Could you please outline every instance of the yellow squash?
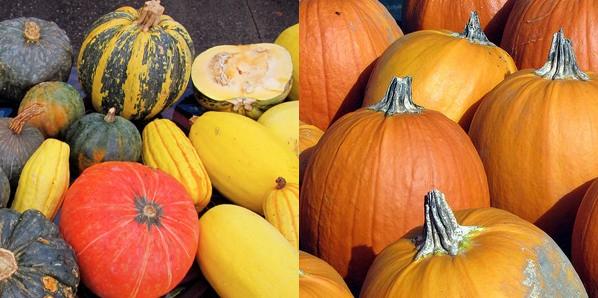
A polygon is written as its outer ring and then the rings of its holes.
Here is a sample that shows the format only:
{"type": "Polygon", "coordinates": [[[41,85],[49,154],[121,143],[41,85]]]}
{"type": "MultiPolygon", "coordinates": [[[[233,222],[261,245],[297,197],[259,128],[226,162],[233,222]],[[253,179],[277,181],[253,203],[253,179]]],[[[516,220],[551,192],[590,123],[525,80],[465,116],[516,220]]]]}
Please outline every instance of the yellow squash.
{"type": "Polygon", "coordinates": [[[199,245],[197,253],[197,258],[203,274],[212,286],[221,297],[244,297],[260,298],[279,297],[290,298],[299,297],[299,268],[298,251],[271,225],[264,219],[255,213],[237,205],[223,204],[210,209],[199,219],[199,245]]]}
{"type": "Polygon", "coordinates": [[[263,210],[265,218],[275,227],[279,230],[284,237],[297,249],[299,248],[299,188],[298,184],[291,183],[287,183],[283,177],[276,178],[276,185],[264,201],[264,205],[263,210]]]}
{"type": "Polygon", "coordinates": [[[288,50],[291,55],[291,59],[293,64],[293,76],[292,87],[290,92],[288,98],[292,100],[299,100],[300,93],[299,88],[299,24],[294,24],[296,25],[291,26],[286,29],[279,35],[275,41],[275,43],[284,47],[288,50]]]}
{"type": "Polygon", "coordinates": [[[190,132],[190,139],[206,168],[213,184],[222,194],[232,201],[255,212],[262,213],[263,201],[271,190],[273,181],[278,177],[284,177],[290,183],[298,183],[298,158],[280,142],[261,124],[249,118],[234,113],[222,112],[207,112],[201,116],[195,119],[190,132]]]}
{"type": "Polygon", "coordinates": [[[43,213],[48,219],[53,219],[62,202],[64,194],[68,188],[70,175],[69,170],[69,158],[70,148],[66,143],[50,138],[45,140],[29,159],[25,165],[21,174],[13,203],[11,207],[17,211],[22,212],[28,209],[36,209],[43,213]]]}
{"type": "Polygon", "coordinates": [[[157,168],[169,174],[178,180],[186,189],[193,201],[198,212],[205,208],[209,202],[212,192],[212,186],[207,172],[194,147],[181,129],[177,127],[175,123],[167,119],[158,119],[149,123],[144,129],[142,135],[143,150],[142,155],[144,164],[154,168],[157,168]]]}
{"type": "Polygon", "coordinates": [[[299,101],[291,101],[279,104],[267,110],[258,120],[258,122],[265,126],[282,142],[294,153],[298,155],[299,153],[299,101]]]}

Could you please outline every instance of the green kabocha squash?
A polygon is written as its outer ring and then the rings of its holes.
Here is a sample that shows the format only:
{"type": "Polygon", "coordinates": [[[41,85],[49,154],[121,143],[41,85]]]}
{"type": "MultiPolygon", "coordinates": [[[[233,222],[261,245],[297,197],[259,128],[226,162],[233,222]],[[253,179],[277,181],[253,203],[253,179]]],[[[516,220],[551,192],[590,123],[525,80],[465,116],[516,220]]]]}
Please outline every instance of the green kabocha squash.
{"type": "Polygon", "coordinates": [[[75,297],[80,278],[79,271],[74,252],[69,244],[61,238],[57,227],[51,222],[45,218],[43,214],[36,210],[31,209],[21,213],[10,209],[2,208],[0,214],[0,297],[5,298],[38,297],[70,298],[75,297]]]}
{"type": "Polygon", "coordinates": [[[1,167],[0,168],[0,208],[3,208],[7,206],[8,201],[10,197],[11,190],[9,181],[1,167]]]}
{"type": "Polygon", "coordinates": [[[159,1],[148,1],[146,6],[140,10],[149,16],[138,24],[140,12],[132,7],[123,7],[101,17],[91,26],[81,47],[78,58],[79,79],[83,88],[91,97],[94,108],[99,112],[105,113],[114,106],[118,114],[128,119],[146,119],[151,118],[173,103],[184,93],[189,80],[194,52],[191,38],[184,27],[167,15],[162,15],[163,7],[159,5],[159,1]],[[160,19],[156,24],[152,23],[154,19],[160,19]]]}
{"type": "Polygon", "coordinates": [[[80,172],[94,164],[106,161],[139,161],[141,153],[141,135],[133,123],[122,117],[115,115],[115,108],[111,108],[107,114],[93,113],[84,116],[71,125],[66,134],[66,140],[71,149],[70,154],[71,165],[76,166],[80,172]]]}
{"type": "Polygon", "coordinates": [[[72,47],[69,39],[65,32],[54,23],[35,18],[18,18],[0,22],[0,98],[16,105],[22,98],[27,90],[32,86],[45,81],[66,81],[70,73],[72,61],[72,47]]]}

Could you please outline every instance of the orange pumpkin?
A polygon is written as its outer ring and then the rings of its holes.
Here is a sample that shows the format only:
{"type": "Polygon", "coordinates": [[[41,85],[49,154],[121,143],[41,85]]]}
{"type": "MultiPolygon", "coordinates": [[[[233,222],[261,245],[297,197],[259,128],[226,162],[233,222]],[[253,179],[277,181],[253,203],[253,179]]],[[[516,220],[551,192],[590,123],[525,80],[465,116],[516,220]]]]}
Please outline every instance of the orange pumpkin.
{"type": "Polygon", "coordinates": [[[299,128],[299,151],[300,153],[307,149],[316,145],[323,134],[323,131],[317,127],[303,122],[301,122],[299,128]]]}
{"type": "Polygon", "coordinates": [[[571,44],[560,31],[554,34],[552,47],[546,64],[538,70],[530,69],[520,71],[510,76],[484,98],[473,120],[469,133],[482,158],[488,176],[493,206],[509,211],[537,225],[549,234],[566,250],[569,246],[573,223],[580,201],[588,186],[588,182],[598,175],[598,159],[594,153],[598,151],[598,122],[594,119],[598,112],[598,75],[579,71],[571,44]]]}
{"type": "Polygon", "coordinates": [[[341,298],[352,298],[353,296],[340,275],[328,264],[324,261],[306,252],[300,251],[299,254],[299,297],[304,298],[318,298],[322,297],[341,298]]]}
{"type": "Polygon", "coordinates": [[[360,107],[364,89],[373,63],[388,46],[398,38],[402,36],[402,32],[386,8],[376,0],[301,0],[299,6],[300,42],[300,87],[301,91],[300,110],[300,119],[323,129],[327,128],[329,124],[344,114],[360,107]]]}
{"type": "Polygon", "coordinates": [[[587,191],[581,203],[576,218],[572,238],[572,261],[577,271],[580,275],[591,297],[598,297],[598,266],[595,265],[598,264],[598,205],[598,182],[594,182],[587,191]]]}
{"type": "Polygon", "coordinates": [[[505,26],[504,35],[500,46],[511,54],[517,65],[520,69],[541,67],[545,61],[545,57],[548,55],[551,43],[551,34],[562,28],[573,42],[573,46],[577,54],[578,64],[582,69],[598,72],[598,36],[595,32],[598,25],[598,2],[594,0],[576,0],[572,1],[554,0],[519,0],[514,3],[512,11],[505,26]]]}
{"type": "Polygon", "coordinates": [[[340,119],[327,130],[314,151],[306,170],[300,193],[300,241],[303,248],[328,262],[343,276],[351,288],[355,290],[359,288],[374,257],[385,247],[396,240],[423,220],[422,214],[412,209],[422,207],[421,195],[436,186],[447,190],[454,199],[452,203],[457,209],[489,206],[488,186],[482,163],[466,133],[455,123],[438,112],[421,108],[413,103],[411,97],[411,78],[394,78],[386,95],[379,103],[349,114],[340,119]]]}
{"type": "Polygon", "coordinates": [[[460,34],[447,31],[427,30],[409,34],[395,42],[379,59],[372,73],[367,86],[363,105],[368,106],[378,101],[385,93],[385,84],[395,76],[412,76],[414,80],[413,93],[423,107],[443,112],[447,117],[460,124],[467,129],[480,99],[516,69],[514,62],[506,52],[488,41],[481,29],[478,16],[473,12],[464,32],[460,34]]]}
{"type": "Polygon", "coordinates": [[[369,271],[361,293],[362,298],[379,297],[520,297],[588,297],[580,279],[565,255],[551,238],[535,226],[508,212],[493,208],[486,208],[463,210],[453,214],[441,192],[434,190],[426,195],[424,204],[425,216],[424,225],[414,230],[398,241],[387,247],[376,259],[369,271]]]}

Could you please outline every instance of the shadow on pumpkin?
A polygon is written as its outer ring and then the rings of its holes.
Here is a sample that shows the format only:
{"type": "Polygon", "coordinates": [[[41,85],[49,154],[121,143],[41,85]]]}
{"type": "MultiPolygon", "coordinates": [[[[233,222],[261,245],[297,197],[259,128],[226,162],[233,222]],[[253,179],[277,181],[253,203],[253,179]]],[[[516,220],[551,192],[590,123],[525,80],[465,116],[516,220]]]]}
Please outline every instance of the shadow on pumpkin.
{"type": "Polygon", "coordinates": [[[502,39],[503,31],[508,19],[510,13],[515,2],[515,0],[508,0],[503,6],[495,15],[486,26],[484,30],[487,36],[495,45],[499,46],[502,39]]]}
{"type": "Polygon", "coordinates": [[[375,259],[376,255],[371,247],[363,246],[357,246],[352,248],[351,259],[348,266],[348,270],[349,274],[344,277],[347,284],[349,288],[355,297],[358,297],[363,283],[366,277],[369,268],[375,259]]]}

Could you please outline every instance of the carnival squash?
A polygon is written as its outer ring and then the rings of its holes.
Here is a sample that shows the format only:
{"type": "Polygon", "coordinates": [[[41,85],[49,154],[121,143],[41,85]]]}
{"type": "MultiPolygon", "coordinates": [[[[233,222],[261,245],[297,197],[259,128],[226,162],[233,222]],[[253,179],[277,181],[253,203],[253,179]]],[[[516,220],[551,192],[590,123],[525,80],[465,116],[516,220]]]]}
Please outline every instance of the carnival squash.
{"type": "Polygon", "coordinates": [[[159,1],[147,1],[145,6],[139,11],[131,7],[122,7],[101,17],[93,23],[82,43],[77,62],[80,83],[86,93],[90,95],[95,110],[106,114],[110,108],[116,108],[116,113],[128,119],[150,119],[180,98],[186,89],[190,75],[194,49],[191,38],[184,27],[169,16],[163,15],[164,9],[159,5],[159,1]],[[140,20],[140,12],[149,17],[140,20]],[[160,20],[153,23],[154,18],[160,20]]]}
{"type": "Polygon", "coordinates": [[[463,33],[459,34],[447,31],[428,30],[411,33],[400,39],[387,49],[378,61],[372,73],[367,86],[363,106],[374,104],[384,96],[387,84],[394,76],[412,76],[414,80],[413,93],[415,98],[422,98],[418,103],[426,108],[440,111],[453,121],[460,123],[463,128],[467,129],[480,99],[507,76],[517,70],[515,64],[506,52],[488,41],[481,29],[478,16],[474,11],[463,33]]]}
{"type": "Polygon", "coordinates": [[[10,184],[9,181],[1,167],[0,168],[0,208],[8,207],[7,206],[8,202],[10,198],[11,192],[10,184]]]}
{"type": "Polygon", "coordinates": [[[257,121],[262,124],[280,140],[289,150],[297,155],[299,154],[299,101],[291,101],[279,104],[266,111],[257,121]]]}
{"type": "Polygon", "coordinates": [[[598,207],[598,183],[594,181],[584,196],[578,210],[575,220],[574,228],[572,236],[571,249],[572,261],[575,268],[579,274],[590,296],[594,297],[598,296],[598,267],[595,265],[598,264],[598,224],[598,207]]]}
{"type": "Polygon", "coordinates": [[[195,120],[190,131],[190,139],[206,168],[213,185],[226,197],[236,203],[258,213],[263,213],[263,201],[271,190],[273,181],[278,177],[284,177],[290,183],[298,183],[298,157],[290,151],[259,123],[249,118],[234,113],[222,112],[207,112],[195,120]]]}
{"type": "Polygon", "coordinates": [[[341,276],[328,264],[324,261],[306,252],[300,251],[299,254],[299,297],[304,298],[335,297],[333,298],[352,298],[353,296],[341,276]]]}
{"type": "Polygon", "coordinates": [[[142,133],[143,161],[148,166],[159,169],[169,174],[179,181],[185,188],[193,201],[198,212],[205,208],[209,202],[212,194],[212,186],[207,172],[195,149],[190,141],[180,128],[177,127],[175,123],[167,119],[156,119],[146,125],[142,133]]]}
{"type": "Polygon", "coordinates": [[[390,44],[403,35],[392,16],[378,0],[302,0],[299,5],[300,43],[300,84],[301,96],[300,119],[318,127],[324,129],[341,116],[356,109],[361,105],[364,89],[374,63],[390,44]]]}
{"type": "Polygon", "coordinates": [[[598,122],[593,119],[598,112],[598,74],[581,72],[578,67],[572,46],[561,31],[554,34],[553,42],[547,62],[542,68],[522,70],[508,77],[484,98],[473,120],[469,133],[484,163],[489,182],[492,206],[507,210],[540,227],[567,251],[570,244],[570,237],[576,212],[590,181],[598,176],[598,160],[592,152],[598,151],[598,122]]]}
{"type": "Polygon", "coordinates": [[[277,228],[280,232],[294,247],[299,248],[299,185],[292,183],[287,183],[283,177],[278,177],[276,180],[275,186],[267,196],[263,204],[263,213],[265,217],[273,226],[277,228]]]}
{"type": "Polygon", "coordinates": [[[312,147],[316,145],[322,136],[324,132],[317,127],[300,121],[299,130],[299,152],[302,153],[307,149],[312,147]]]}
{"type": "Polygon", "coordinates": [[[299,96],[300,92],[299,87],[299,67],[300,63],[299,58],[299,24],[295,24],[287,28],[276,38],[275,43],[287,49],[291,55],[292,62],[293,66],[293,72],[292,87],[288,95],[289,100],[299,100],[299,96]]]}
{"type": "Polygon", "coordinates": [[[424,206],[425,217],[423,226],[419,227],[386,248],[377,256],[369,271],[360,296],[364,298],[393,297],[399,298],[416,296],[421,297],[587,297],[585,289],[573,267],[565,255],[551,238],[535,226],[508,212],[493,208],[483,208],[458,211],[454,215],[445,199],[444,194],[436,189],[426,195],[424,206]]]}
{"type": "Polygon", "coordinates": [[[298,297],[299,290],[298,275],[298,251],[271,225],[264,219],[257,214],[239,206],[227,204],[223,204],[210,209],[199,219],[199,246],[197,252],[197,259],[203,274],[220,297],[298,297]]]}
{"type": "Polygon", "coordinates": [[[352,290],[358,290],[374,257],[385,247],[396,240],[423,220],[422,212],[414,212],[412,208],[421,208],[423,204],[421,196],[433,187],[442,187],[453,196],[451,203],[458,209],[489,206],[488,186],[483,166],[475,149],[465,132],[455,123],[439,112],[425,109],[413,103],[411,91],[411,77],[393,79],[384,98],[376,104],[349,114],[340,119],[329,128],[315,148],[304,175],[300,195],[300,240],[302,248],[328,262],[343,276],[352,290]]]}
{"type": "Polygon", "coordinates": [[[169,175],[161,171],[134,162],[106,162],[90,167],[81,174],[69,189],[64,200],[59,226],[64,239],[73,246],[81,272],[81,277],[86,286],[100,297],[158,297],[164,295],[174,288],[183,278],[193,263],[198,241],[198,227],[197,214],[191,199],[182,185],[169,175]]]}
{"type": "Polygon", "coordinates": [[[23,212],[28,209],[35,209],[39,211],[49,219],[53,219],[62,203],[64,194],[69,186],[69,155],[70,151],[69,146],[65,143],[55,139],[46,139],[28,160],[24,167],[20,177],[14,200],[11,206],[12,209],[23,212]]]}

